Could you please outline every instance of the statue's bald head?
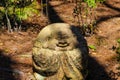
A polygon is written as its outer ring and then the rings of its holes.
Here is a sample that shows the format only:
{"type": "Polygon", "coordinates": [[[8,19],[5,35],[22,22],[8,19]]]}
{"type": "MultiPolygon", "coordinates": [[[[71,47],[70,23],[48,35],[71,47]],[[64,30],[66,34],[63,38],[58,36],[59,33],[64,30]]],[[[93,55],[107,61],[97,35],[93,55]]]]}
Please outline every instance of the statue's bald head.
{"type": "Polygon", "coordinates": [[[37,38],[37,42],[38,41],[43,45],[40,45],[44,48],[47,48],[57,50],[70,50],[76,47],[77,47],[78,44],[77,37],[73,32],[72,29],[73,26],[70,25],[65,23],[57,23],[49,25],[42,29],[37,38]]]}

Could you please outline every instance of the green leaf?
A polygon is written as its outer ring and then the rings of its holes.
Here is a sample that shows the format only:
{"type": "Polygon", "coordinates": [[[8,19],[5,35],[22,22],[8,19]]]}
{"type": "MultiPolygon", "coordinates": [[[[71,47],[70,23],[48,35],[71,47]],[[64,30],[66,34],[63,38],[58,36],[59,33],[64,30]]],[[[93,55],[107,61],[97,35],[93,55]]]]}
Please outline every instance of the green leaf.
{"type": "Polygon", "coordinates": [[[116,50],[116,53],[119,54],[120,54],[120,48],[119,46],[116,50]]]}
{"type": "Polygon", "coordinates": [[[93,45],[92,45],[87,46],[91,49],[96,50],[96,47],[93,45]]]}
{"type": "Polygon", "coordinates": [[[119,43],[120,43],[120,38],[116,41],[119,43]]]}
{"type": "Polygon", "coordinates": [[[94,8],[95,8],[97,3],[100,2],[104,2],[106,0],[84,0],[84,2],[86,2],[89,7],[94,8]]]}
{"type": "Polygon", "coordinates": [[[88,6],[94,8],[92,7],[96,7],[96,3],[95,0],[84,0],[88,5],[88,6]]]}

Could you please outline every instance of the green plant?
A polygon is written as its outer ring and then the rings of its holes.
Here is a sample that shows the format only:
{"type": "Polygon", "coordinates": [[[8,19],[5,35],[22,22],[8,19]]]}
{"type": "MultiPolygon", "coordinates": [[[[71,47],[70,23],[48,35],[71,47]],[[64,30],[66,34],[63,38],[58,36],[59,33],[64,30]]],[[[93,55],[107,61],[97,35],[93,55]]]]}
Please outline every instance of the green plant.
{"type": "Polygon", "coordinates": [[[91,49],[95,51],[96,49],[97,48],[93,45],[91,45],[87,46],[91,49]]]}
{"type": "Polygon", "coordinates": [[[120,38],[117,40],[118,46],[116,49],[117,57],[117,61],[120,62],[120,38]]]}
{"type": "Polygon", "coordinates": [[[120,37],[117,41],[120,45],[120,37]]]}
{"type": "Polygon", "coordinates": [[[106,1],[104,0],[84,0],[84,2],[86,2],[89,7],[94,8],[95,8],[98,2],[101,2],[99,3],[106,1]]]}
{"type": "Polygon", "coordinates": [[[22,20],[28,19],[27,18],[34,15],[34,13],[37,14],[39,14],[39,10],[37,8],[38,6],[36,0],[1,0],[0,3],[0,13],[1,13],[5,14],[3,16],[2,14],[0,18],[4,20],[5,18],[4,24],[6,24],[8,29],[8,32],[11,32],[15,29],[19,29],[20,31],[21,27],[22,20]]]}
{"type": "Polygon", "coordinates": [[[75,0],[76,4],[76,5],[73,11],[73,15],[76,20],[75,22],[77,22],[78,26],[80,26],[82,29],[82,33],[85,35],[89,35],[95,33],[93,31],[95,30],[96,24],[96,13],[95,8],[96,8],[98,3],[101,3],[105,1],[106,0],[75,0]]]}
{"type": "Polygon", "coordinates": [[[95,0],[84,0],[87,4],[89,7],[95,7],[96,5],[96,4],[95,0]]]}

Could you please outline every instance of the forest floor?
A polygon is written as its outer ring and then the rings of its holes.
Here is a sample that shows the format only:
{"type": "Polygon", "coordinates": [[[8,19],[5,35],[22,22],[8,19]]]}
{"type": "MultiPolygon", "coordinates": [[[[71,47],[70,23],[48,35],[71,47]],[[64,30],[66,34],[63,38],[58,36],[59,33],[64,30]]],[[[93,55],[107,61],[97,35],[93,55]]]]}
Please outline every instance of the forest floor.
{"type": "MultiPolygon", "coordinates": [[[[120,66],[116,59],[117,53],[116,55],[115,48],[119,46],[118,45],[117,40],[120,39],[120,0],[107,0],[107,2],[102,4],[101,3],[97,9],[96,7],[96,14],[98,22],[97,25],[97,30],[94,32],[96,33],[89,36],[85,36],[85,40],[86,39],[89,46],[92,45],[93,45],[97,48],[94,50],[90,49],[89,53],[90,55],[90,57],[88,67],[89,71],[88,72],[88,78],[85,80],[120,80],[120,72],[118,68],[120,66]]],[[[40,15],[42,16],[35,16],[27,21],[27,23],[23,25],[28,25],[25,27],[26,31],[17,32],[9,33],[0,29],[0,80],[31,80],[32,66],[32,62],[31,57],[33,44],[39,32],[44,26],[48,25],[48,18],[44,15],[40,15]]],[[[50,4],[57,15],[52,15],[52,17],[56,18],[58,15],[62,22],[68,23],[72,25],[75,25],[74,18],[72,14],[74,6],[74,3],[68,3],[64,4],[60,1],[50,1],[50,4]]]]}

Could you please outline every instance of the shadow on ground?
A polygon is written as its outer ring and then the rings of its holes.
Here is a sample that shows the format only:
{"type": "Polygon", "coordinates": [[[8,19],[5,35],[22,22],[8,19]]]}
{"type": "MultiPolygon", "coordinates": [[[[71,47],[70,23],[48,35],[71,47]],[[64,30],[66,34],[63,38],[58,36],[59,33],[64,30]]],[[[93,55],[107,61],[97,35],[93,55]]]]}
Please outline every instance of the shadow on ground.
{"type": "Polygon", "coordinates": [[[106,72],[104,67],[100,64],[93,58],[89,56],[88,67],[88,75],[86,80],[114,80],[116,79],[112,79],[107,72],[106,72]]]}
{"type": "Polygon", "coordinates": [[[112,6],[115,5],[116,1],[112,3],[115,3],[112,5],[110,4],[106,1],[102,4],[109,9],[113,9],[111,10],[118,12],[119,14],[115,14],[111,15],[103,16],[98,19],[97,18],[96,24],[100,24],[100,23],[108,20],[114,18],[120,17],[120,9],[119,7],[112,6]]]}
{"type": "Polygon", "coordinates": [[[14,71],[12,67],[10,66],[16,63],[10,59],[12,58],[10,58],[10,57],[3,54],[3,51],[0,50],[0,80],[18,80],[20,79],[16,79],[14,76],[14,71]]]}
{"type": "MultiPolygon", "coordinates": [[[[49,23],[57,23],[64,22],[64,19],[63,21],[54,9],[52,5],[48,2],[48,5],[46,9],[46,7],[43,7],[43,13],[47,18],[48,16],[49,23]]],[[[46,4],[47,2],[46,1],[48,0],[44,0],[43,3],[44,4],[46,4]]]]}
{"type": "MultiPolygon", "coordinates": [[[[88,75],[86,79],[87,80],[114,80],[116,79],[112,79],[107,72],[106,72],[104,67],[95,59],[88,54],[88,58],[87,56],[88,60],[88,75]]],[[[80,33],[80,29],[77,27],[72,27],[71,29],[74,35],[75,34],[77,37],[77,39],[80,44],[79,48],[82,53],[84,54],[89,53],[89,48],[88,50],[87,42],[81,34],[78,33],[80,33]]],[[[84,56],[83,54],[83,56],[85,59],[82,59],[83,66],[83,68],[86,61],[86,58],[84,56]]]]}

